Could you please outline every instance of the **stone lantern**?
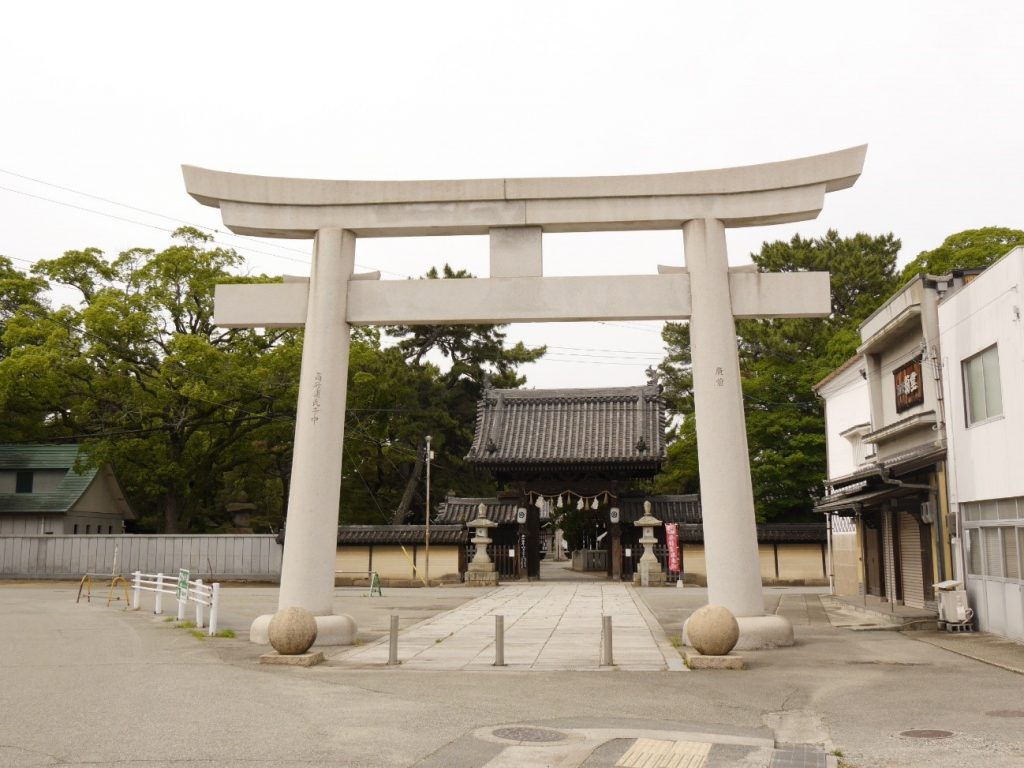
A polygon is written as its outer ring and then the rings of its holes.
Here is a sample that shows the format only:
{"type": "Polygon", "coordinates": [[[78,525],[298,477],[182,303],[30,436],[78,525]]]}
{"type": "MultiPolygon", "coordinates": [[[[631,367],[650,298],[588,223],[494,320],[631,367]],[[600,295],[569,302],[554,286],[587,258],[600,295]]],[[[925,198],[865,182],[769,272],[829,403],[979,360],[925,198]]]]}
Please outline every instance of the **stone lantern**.
{"type": "Polygon", "coordinates": [[[476,553],[472,561],[468,565],[466,576],[466,583],[475,586],[498,586],[498,576],[496,567],[487,553],[487,545],[492,542],[488,534],[488,528],[498,527],[496,523],[486,518],[486,505],[482,503],[479,505],[477,518],[468,522],[467,526],[476,529],[476,534],[471,541],[476,545],[476,553]]]}
{"type": "Polygon", "coordinates": [[[257,510],[257,505],[251,502],[245,491],[241,491],[238,495],[236,499],[226,504],[226,511],[231,515],[233,527],[228,531],[232,533],[253,533],[253,529],[251,526],[251,519],[257,510]]]}
{"type": "Polygon", "coordinates": [[[661,521],[653,517],[651,513],[652,507],[650,501],[645,501],[643,506],[644,516],[634,522],[635,526],[642,528],[643,532],[639,541],[644,547],[644,552],[638,563],[638,570],[634,575],[634,585],[647,586],[664,586],[666,582],[666,577],[654,553],[654,546],[657,540],[653,532],[654,528],[663,525],[661,521]]]}

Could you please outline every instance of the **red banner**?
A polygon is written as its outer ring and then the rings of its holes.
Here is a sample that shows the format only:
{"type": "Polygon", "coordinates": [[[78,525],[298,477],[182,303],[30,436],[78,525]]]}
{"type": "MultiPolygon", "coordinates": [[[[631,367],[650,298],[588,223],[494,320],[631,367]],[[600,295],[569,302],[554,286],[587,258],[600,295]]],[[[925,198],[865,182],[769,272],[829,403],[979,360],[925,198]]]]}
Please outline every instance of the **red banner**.
{"type": "Polygon", "coordinates": [[[668,570],[672,572],[680,572],[681,568],[679,547],[678,524],[674,523],[670,523],[665,525],[666,536],[666,540],[668,551],[668,570]]]}

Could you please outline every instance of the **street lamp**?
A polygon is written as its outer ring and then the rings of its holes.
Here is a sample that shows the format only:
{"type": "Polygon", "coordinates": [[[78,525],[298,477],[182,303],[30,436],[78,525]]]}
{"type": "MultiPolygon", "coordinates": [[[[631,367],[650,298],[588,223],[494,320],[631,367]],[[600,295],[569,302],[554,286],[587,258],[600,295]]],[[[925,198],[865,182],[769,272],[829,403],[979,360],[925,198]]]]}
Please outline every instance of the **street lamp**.
{"type": "Polygon", "coordinates": [[[431,435],[426,435],[425,440],[426,478],[425,532],[425,583],[429,587],[429,556],[430,534],[430,469],[433,453],[430,448],[431,442],[431,435]]]}

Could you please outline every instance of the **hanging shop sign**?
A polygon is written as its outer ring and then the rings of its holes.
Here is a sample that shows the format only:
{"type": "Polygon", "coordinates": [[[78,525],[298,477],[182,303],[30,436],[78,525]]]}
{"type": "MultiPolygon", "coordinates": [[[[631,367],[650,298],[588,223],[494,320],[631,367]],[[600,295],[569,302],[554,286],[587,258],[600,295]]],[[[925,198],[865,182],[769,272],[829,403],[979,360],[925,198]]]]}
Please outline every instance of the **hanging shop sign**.
{"type": "Polygon", "coordinates": [[[894,378],[896,410],[898,414],[924,402],[922,380],[922,368],[920,358],[909,362],[893,371],[894,378]]]}

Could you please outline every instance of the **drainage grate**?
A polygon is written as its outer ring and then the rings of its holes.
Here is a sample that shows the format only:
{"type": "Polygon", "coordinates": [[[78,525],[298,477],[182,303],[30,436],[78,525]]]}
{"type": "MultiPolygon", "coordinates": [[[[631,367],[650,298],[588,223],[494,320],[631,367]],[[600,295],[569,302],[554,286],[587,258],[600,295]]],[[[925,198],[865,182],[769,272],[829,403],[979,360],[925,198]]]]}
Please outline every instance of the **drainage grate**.
{"type": "Polygon", "coordinates": [[[492,736],[505,740],[519,742],[547,743],[561,741],[567,738],[566,734],[552,729],[529,727],[506,727],[493,730],[492,736]]]}
{"type": "Polygon", "coordinates": [[[1004,718],[1024,718],[1024,710],[996,710],[994,711],[985,712],[986,716],[1004,718]]]}
{"type": "Polygon", "coordinates": [[[919,729],[915,730],[902,731],[899,735],[906,737],[928,739],[932,739],[945,738],[953,736],[953,732],[944,730],[924,729],[919,729]]]}

